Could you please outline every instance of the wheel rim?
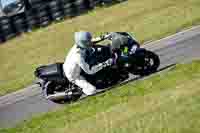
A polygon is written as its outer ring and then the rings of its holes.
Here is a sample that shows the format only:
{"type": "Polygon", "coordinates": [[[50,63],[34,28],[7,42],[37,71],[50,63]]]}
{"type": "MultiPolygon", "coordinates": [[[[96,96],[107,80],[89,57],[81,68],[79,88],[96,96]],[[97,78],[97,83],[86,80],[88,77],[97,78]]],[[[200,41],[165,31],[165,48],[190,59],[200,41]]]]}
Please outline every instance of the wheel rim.
{"type": "Polygon", "coordinates": [[[145,65],[145,69],[144,70],[147,74],[155,72],[160,64],[160,62],[159,57],[155,54],[151,52],[148,52],[146,55],[144,61],[145,59],[144,67],[145,65]]]}
{"type": "Polygon", "coordinates": [[[146,52],[142,60],[141,58],[140,61],[137,65],[136,68],[136,72],[134,73],[141,75],[147,75],[152,73],[156,71],[160,64],[160,62],[159,57],[155,54],[149,51],[146,52]]]}

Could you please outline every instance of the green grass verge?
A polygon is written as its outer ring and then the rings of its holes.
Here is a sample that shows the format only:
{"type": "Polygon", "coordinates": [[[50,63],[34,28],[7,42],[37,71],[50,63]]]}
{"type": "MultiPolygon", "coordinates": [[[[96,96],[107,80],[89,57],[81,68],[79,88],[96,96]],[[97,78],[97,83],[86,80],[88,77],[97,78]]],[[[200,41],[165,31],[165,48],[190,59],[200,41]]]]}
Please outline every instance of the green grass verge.
{"type": "Polygon", "coordinates": [[[0,132],[5,133],[64,133],[68,132],[75,133],[79,132],[84,133],[125,133],[129,132],[146,133],[153,133],[157,132],[162,133],[197,133],[200,129],[200,111],[199,113],[200,105],[200,100],[199,96],[200,90],[199,86],[200,84],[200,61],[196,61],[190,64],[186,64],[178,65],[174,68],[164,72],[156,74],[149,78],[144,80],[132,82],[120,87],[118,87],[112,90],[94,97],[90,97],[86,99],[70,105],[65,106],[54,112],[49,112],[43,115],[36,117],[29,121],[26,121],[14,128],[6,129],[1,129],[0,132]]]}
{"type": "Polygon", "coordinates": [[[90,31],[97,35],[101,32],[112,31],[128,31],[142,42],[149,40],[155,40],[173,33],[175,33],[184,28],[200,23],[200,0],[184,0],[186,1],[178,0],[127,0],[129,1],[106,8],[102,8],[92,11],[85,15],[74,18],[60,23],[54,24],[46,28],[38,30],[34,32],[22,35],[22,37],[14,39],[0,46],[0,95],[15,91],[24,87],[29,84],[34,80],[33,71],[38,65],[63,61],[69,49],[73,43],[73,35],[75,31],[84,30],[90,31]]]}

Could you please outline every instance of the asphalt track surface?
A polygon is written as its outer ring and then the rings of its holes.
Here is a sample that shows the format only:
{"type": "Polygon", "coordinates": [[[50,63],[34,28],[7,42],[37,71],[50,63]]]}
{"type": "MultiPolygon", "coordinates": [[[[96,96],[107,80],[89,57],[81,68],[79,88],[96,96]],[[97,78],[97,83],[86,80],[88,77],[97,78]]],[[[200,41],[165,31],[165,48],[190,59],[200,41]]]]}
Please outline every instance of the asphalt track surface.
{"type": "MultiPolygon", "coordinates": [[[[18,92],[1,97],[0,98],[0,128],[11,127],[12,127],[24,120],[29,119],[34,116],[36,116],[49,111],[52,111],[57,108],[63,106],[68,106],[66,105],[58,105],[49,101],[47,101],[42,95],[41,90],[37,85],[33,85],[29,87],[28,87],[23,90],[21,90],[18,92]]],[[[190,61],[194,59],[200,59],[200,26],[193,28],[186,31],[181,32],[175,35],[153,42],[149,43],[143,46],[146,48],[153,51],[159,55],[161,60],[161,64],[160,69],[162,69],[168,66],[178,63],[184,63],[190,61]]],[[[134,77],[131,78],[134,79],[134,77]]]]}

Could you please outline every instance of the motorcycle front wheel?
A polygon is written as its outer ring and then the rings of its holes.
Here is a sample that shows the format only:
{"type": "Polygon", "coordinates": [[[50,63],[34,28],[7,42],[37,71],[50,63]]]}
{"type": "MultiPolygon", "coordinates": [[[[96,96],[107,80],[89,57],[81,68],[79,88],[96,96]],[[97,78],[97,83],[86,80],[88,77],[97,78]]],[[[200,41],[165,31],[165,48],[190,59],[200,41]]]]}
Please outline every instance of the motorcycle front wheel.
{"type": "Polygon", "coordinates": [[[140,75],[143,76],[151,74],[157,71],[157,70],[160,65],[160,60],[158,55],[150,51],[145,50],[147,51],[144,52],[139,54],[136,58],[137,58],[135,64],[134,64],[132,69],[132,73],[136,75],[140,75]]]}

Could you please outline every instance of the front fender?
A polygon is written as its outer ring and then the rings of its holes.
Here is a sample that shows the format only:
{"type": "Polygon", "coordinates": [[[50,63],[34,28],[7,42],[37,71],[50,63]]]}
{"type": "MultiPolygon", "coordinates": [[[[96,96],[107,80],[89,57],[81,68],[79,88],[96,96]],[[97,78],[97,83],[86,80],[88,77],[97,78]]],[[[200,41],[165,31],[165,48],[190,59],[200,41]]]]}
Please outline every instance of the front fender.
{"type": "Polygon", "coordinates": [[[144,63],[144,61],[145,55],[147,50],[143,48],[137,48],[136,52],[132,55],[131,56],[129,59],[129,62],[133,65],[140,65],[144,63]]]}
{"type": "Polygon", "coordinates": [[[137,48],[135,54],[136,55],[140,54],[138,55],[142,54],[145,54],[147,50],[144,48],[137,48]]]}

